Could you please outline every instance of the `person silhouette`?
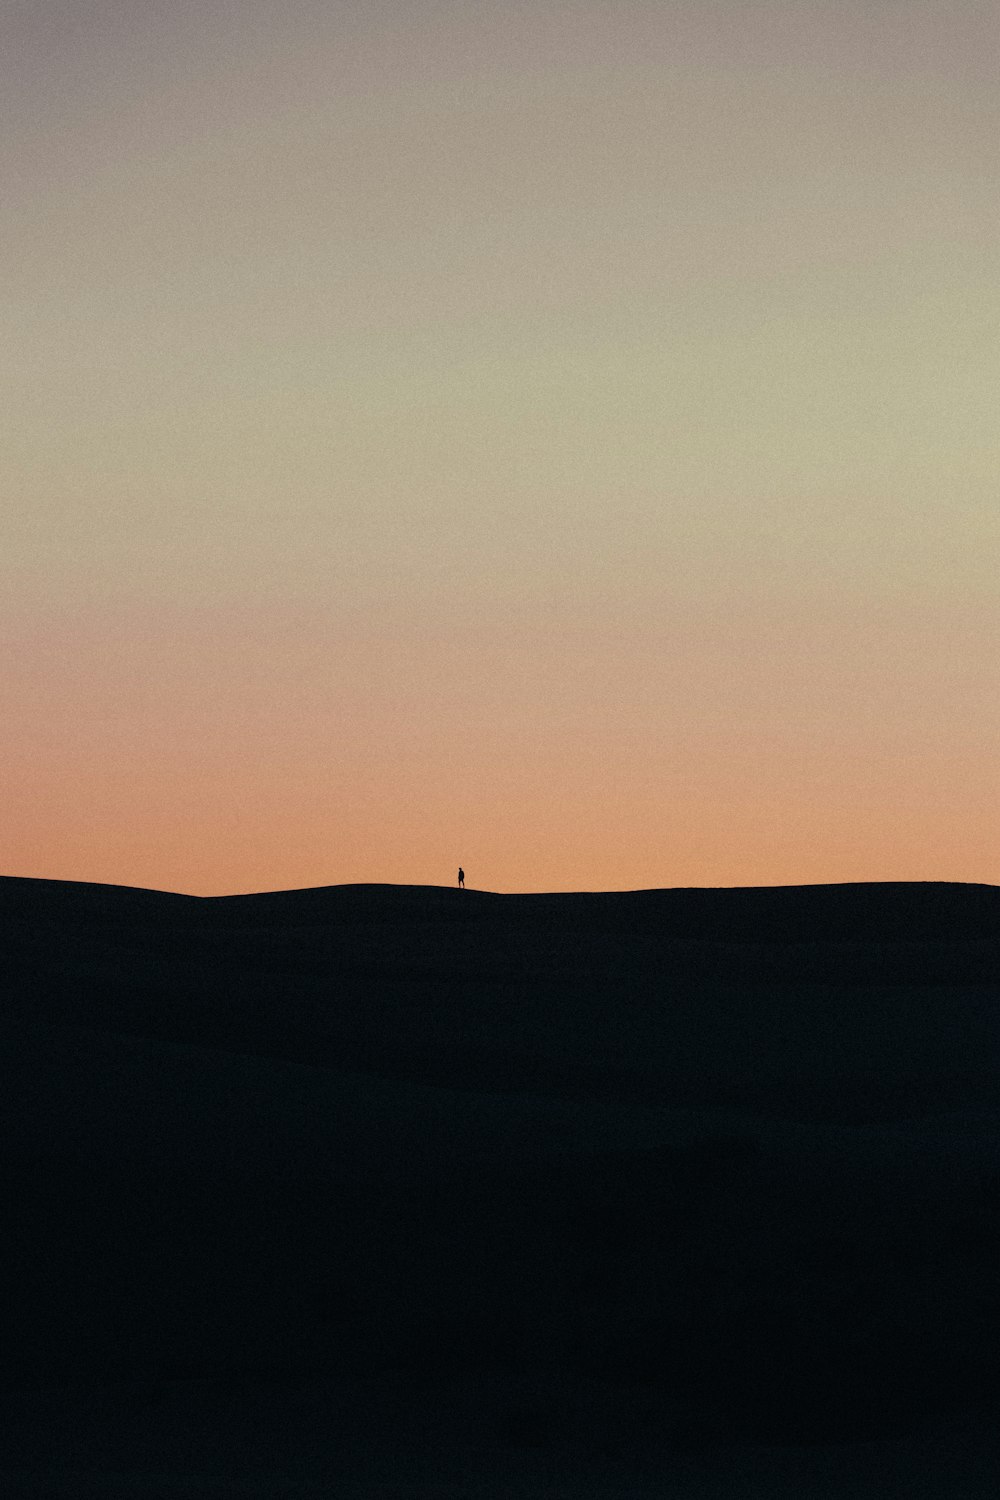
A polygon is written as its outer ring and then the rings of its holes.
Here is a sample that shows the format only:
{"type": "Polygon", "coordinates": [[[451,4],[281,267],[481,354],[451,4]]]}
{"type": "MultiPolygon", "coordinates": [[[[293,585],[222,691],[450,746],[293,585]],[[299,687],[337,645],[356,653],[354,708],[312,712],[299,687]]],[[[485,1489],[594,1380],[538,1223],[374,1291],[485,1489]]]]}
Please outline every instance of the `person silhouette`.
{"type": "Polygon", "coordinates": [[[458,884],[459,888],[464,888],[465,884],[465,877],[464,870],[459,866],[458,875],[458,884]]]}

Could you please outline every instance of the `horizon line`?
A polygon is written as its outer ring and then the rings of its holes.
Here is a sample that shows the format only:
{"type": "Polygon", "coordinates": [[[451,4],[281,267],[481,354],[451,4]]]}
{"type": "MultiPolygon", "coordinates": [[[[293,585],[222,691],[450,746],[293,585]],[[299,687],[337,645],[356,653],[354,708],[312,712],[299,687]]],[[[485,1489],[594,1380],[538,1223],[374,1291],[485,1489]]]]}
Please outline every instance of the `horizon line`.
{"type": "Polygon", "coordinates": [[[628,887],[601,889],[498,891],[483,887],[421,882],[355,881],[205,894],[97,880],[91,881],[57,877],[0,874],[0,884],[18,883],[159,895],[185,900],[209,902],[313,894],[339,891],[454,892],[456,897],[488,896],[497,898],[542,897],[632,896],[689,892],[723,892],[828,890],[850,888],[894,888],[924,886],[954,886],[998,890],[1000,885],[985,881],[945,879],[898,879],[780,882],[751,885],[695,885],[628,887]]]}

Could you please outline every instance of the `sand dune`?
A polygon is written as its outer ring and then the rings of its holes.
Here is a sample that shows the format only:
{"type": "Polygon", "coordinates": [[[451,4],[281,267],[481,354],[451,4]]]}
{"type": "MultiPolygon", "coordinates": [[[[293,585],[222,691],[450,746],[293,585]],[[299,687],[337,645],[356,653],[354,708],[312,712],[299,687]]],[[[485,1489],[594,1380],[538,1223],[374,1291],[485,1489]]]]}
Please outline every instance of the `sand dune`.
{"type": "Polygon", "coordinates": [[[525,896],[419,887],[354,886],[208,900],[121,888],[0,880],[5,999],[0,1017],[0,1165],[8,1214],[0,1356],[0,1459],[15,1493],[43,1473],[52,1487],[114,1472],[123,1495],[155,1473],[236,1485],[389,1485],[490,1485],[503,1471],[508,1493],[663,1493],[727,1493],[719,1454],[738,1452],[767,1479],[765,1452],[785,1454],[789,1474],[820,1449],[847,1476],[867,1443],[906,1466],[932,1437],[943,1470],[974,1454],[964,1493],[995,1463],[982,1415],[1000,1389],[997,1337],[1000,890],[937,884],[525,896]]]}

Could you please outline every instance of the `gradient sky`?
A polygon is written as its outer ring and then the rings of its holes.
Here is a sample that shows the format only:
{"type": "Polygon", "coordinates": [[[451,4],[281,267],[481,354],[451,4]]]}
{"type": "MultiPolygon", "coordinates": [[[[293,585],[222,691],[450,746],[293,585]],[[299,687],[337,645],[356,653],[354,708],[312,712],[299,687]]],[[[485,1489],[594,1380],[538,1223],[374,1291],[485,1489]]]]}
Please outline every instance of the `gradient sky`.
{"type": "Polygon", "coordinates": [[[909,878],[1000,881],[1000,87],[1000,15],[993,0],[502,0],[7,0],[0,23],[3,335],[2,381],[0,871],[217,893],[351,881],[451,882],[461,860],[471,885],[507,891],[909,878]]]}

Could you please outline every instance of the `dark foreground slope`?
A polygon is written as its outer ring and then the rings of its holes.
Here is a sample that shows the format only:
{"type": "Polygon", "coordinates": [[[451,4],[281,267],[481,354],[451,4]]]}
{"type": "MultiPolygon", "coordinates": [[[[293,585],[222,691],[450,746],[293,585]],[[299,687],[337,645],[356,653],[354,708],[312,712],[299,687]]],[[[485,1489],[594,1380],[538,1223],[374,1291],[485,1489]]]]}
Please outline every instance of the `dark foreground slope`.
{"type": "Polygon", "coordinates": [[[981,1418],[1000,1393],[1000,1159],[998,1149],[1000,890],[935,884],[534,896],[369,885],[208,900],[108,887],[0,880],[4,998],[0,1026],[0,1174],[6,1211],[0,1339],[1,1467],[24,1474],[44,1451],[73,1478],[108,1461],[120,1473],[190,1464],[203,1474],[346,1475],[352,1463],[416,1464],[416,1429],[471,1452],[546,1454],[573,1495],[622,1469],[631,1495],[662,1482],[664,1466],[741,1445],[885,1443],[981,1418]],[[228,1433],[225,1463],[211,1433],[228,1433]]]}

